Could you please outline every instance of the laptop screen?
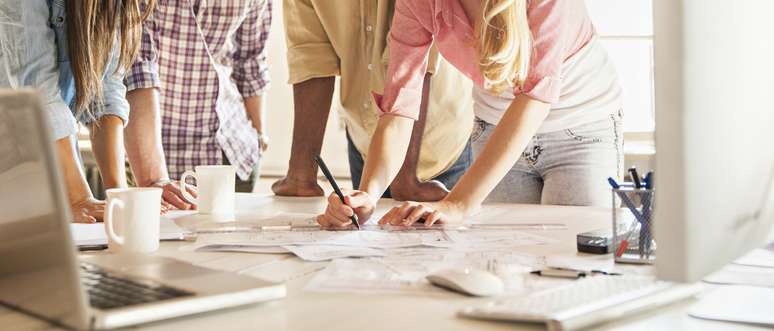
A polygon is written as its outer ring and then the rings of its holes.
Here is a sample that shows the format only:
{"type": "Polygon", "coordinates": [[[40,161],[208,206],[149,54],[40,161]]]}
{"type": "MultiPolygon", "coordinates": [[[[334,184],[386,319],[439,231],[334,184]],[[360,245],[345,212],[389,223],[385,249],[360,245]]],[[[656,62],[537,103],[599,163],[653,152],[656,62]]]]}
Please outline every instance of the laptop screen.
{"type": "Polygon", "coordinates": [[[70,238],[65,197],[62,193],[52,145],[47,133],[49,128],[42,108],[35,94],[27,92],[0,91],[0,262],[0,302],[73,326],[83,325],[85,306],[80,289],[76,253],[70,238]]]}

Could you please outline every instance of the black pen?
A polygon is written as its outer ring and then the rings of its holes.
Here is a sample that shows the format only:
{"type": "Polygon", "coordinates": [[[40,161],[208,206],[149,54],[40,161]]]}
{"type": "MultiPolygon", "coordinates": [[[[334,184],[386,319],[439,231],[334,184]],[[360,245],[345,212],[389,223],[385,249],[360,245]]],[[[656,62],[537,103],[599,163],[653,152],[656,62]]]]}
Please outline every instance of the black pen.
{"type": "Polygon", "coordinates": [[[635,167],[631,167],[629,170],[629,172],[631,176],[636,188],[642,188],[642,184],[638,173],[635,167]]]}
{"type": "MultiPolygon", "coordinates": [[[[323,173],[326,178],[329,182],[333,188],[336,194],[340,199],[342,203],[346,203],[345,202],[344,196],[331,173],[320,156],[315,156],[315,160],[319,166],[323,173]]],[[[350,218],[353,224],[359,231],[360,227],[357,217],[354,213],[350,218]]]]}

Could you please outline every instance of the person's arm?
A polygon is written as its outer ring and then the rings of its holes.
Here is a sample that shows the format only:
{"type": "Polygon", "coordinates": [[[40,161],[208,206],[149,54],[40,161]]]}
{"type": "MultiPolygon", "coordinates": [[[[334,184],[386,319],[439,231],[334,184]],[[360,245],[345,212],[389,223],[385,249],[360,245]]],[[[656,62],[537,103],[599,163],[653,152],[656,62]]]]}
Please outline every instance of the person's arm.
{"type": "Polygon", "coordinates": [[[126,173],[125,160],[123,146],[123,132],[124,122],[119,117],[111,115],[106,115],[101,117],[96,121],[89,124],[90,136],[93,151],[103,184],[106,189],[126,187],[126,173]]]}
{"type": "Polygon", "coordinates": [[[317,182],[317,166],[313,157],[320,154],[326,126],[331,106],[335,81],[335,77],[313,78],[293,85],[294,99],[294,119],[292,145],[287,176],[271,185],[275,194],[283,196],[322,196],[324,192],[317,182]]]}
{"type": "MultiPolygon", "coordinates": [[[[127,74],[125,81],[128,90],[126,97],[130,110],[128,123],[124,130],[125,137],[124,142],[130,166],[137,185],[143,187],[158,187],[164,190],[162,194],[164,203],[181,210],[194,209],[195,205],[186,201],[179,189],[179,186],[169,178],[162,142],[161,117],[158,89],[161,85],[158,75],[158,51],[156,37],[153,32],[156,25],[155,17],[152,13],[143,25],[143,34],[137,58],[127,74]]],[[[196,190],[192,185],[186,185],[190,193],[196,197],[196,190]]]]}
{"type": "Polygon", "coordinates": [[[292,144],[287,175],[273,184],[272,189],[277,196],[321,196],[325,193],[316,180],[318,169],[313,157],[320,154],[326,126],[330,111],[334,90],[335,76],[339,74],[338,56],[318,15],[317,10],[309,0],[283,0],[283,20],[286,34],[289,83],[293,85],[294,119],[292,144]]]}
{"type": "Polygon", "coordinates": [[[416,15],[432,15],[430,8],[409,8],[413,5],[424,6],[418,2],[412,3],[408,0],[398,0],[395,5],[395,10],[390,37],[390,60],[385,82],[384,96],[375,95],[375,101],[379,107],[381,116],[371,140],[359,190],[347,194],[343,204],[333,194],[328,198],[329,206],[325,213],[316,219],[321,225],[331,227],[348,227],[350,215],[357,214],[360,222],[368,222],[377,202],[399,171],[404,163],[414,125],[419,116],[422,94],[428,62],[428,56],[433,37],[429,27],[423,25],[420,21],[432,21],[428,16],[421,20],[416,15]]]}
{"type": "Polygon", "coordinates": [[[95,200],[82,171],[81,165],[77,157],[78,152],[70,137],[66,137],[55,141],[55,148],[60,168],[64,181],[73,217],[73,222],[78,223],[93,223],[98,220],[102,220],[104,212],[104,201],[95,200]]]}
{"type": "Polygon", "coordinates": [[[259,137],[259,143],[263,152],[268,147],[264,138],[265,99],[263,95],[269,84],[269,71],[267,61],[267,44],[270,31],[272,16],[272,4],[271,0],[263,2],[256,2],[248,13],[245,19],[237,30],[234,37],[235,50],[233,56],[233,79],[244,100],[245,111],[259,137]]]}
{"type": "Polygon", "coordinates": [[[426,227],[438,222],[449,223],[460,223],[467,217],[475,213],[488,195],[516,163],[529,142],[547,117],[550,108],[549,104],[526,97],[520,97],[515,99],[498,124],[481,154],[445,199],[435,204],[406,203],[391,210],[380,220],[380,224],[409,225],[424,218],[426,227]]]}
{"type": "Polygon", "coordinates": [[[429,93],[432,75],[429,73],[425,75],[422,92],[422,101],[420,107],[419,118],[414,124],[408,149],[404,162],[400,170],[390,185],[391,194],[393,199],[400,201],[437,201],[442,199],[448,194],[448,190],[442,183],[433,180],[425,182],[421,182],[417,176],[419,159],[427,116],[427,109],[429,102],[429,93]]]}
{"type": "Polygon", "coordinates": [[[91,104],[93,112],[92,116],[82,116],[81,121],[89,127],[92,148],[102,179],[103,184],[106,189],[126,187],[126,161],[123,144],[123,129],[129,118],[129,106],[126,100],[126,88],[123,82],[125,71],[119,64],[120,45],[116,44],[114,48],[102,81],[103,85],[103,99],[91,104]]]}

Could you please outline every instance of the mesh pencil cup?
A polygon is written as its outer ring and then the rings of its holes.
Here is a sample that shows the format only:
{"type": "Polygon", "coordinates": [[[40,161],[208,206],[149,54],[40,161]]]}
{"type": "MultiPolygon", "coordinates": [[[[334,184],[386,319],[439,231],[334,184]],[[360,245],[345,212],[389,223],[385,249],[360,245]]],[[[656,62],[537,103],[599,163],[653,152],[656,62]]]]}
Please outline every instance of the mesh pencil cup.
{"type": "Polygon", "coordinates": [[[656,243],[653,234],[654,189],[627,187],[612,189],[613,219],[613,231],[612,250],[616,263],[652,264],[656,257],[656,243]]]}

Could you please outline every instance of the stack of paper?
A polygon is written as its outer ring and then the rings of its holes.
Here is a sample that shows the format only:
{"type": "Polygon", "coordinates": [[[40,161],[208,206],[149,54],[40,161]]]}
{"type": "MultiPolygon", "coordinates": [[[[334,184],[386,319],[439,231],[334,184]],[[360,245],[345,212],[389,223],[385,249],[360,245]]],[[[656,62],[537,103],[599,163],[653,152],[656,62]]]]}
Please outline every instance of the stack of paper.
{"type": "MultiPolygon", "coordinates": [[[[72,223],[70,225],[71,235],[76,246],[81,246],[104,245],[108,242],[104,223],[92,223],[88,224],[72,223]]],[[[160,240],[181,240],[189,232],[177,226],[173,220],[165,218],[160,219],[160,240]]]]}

